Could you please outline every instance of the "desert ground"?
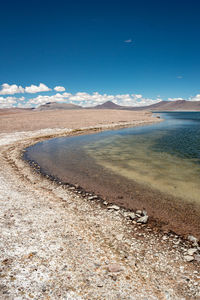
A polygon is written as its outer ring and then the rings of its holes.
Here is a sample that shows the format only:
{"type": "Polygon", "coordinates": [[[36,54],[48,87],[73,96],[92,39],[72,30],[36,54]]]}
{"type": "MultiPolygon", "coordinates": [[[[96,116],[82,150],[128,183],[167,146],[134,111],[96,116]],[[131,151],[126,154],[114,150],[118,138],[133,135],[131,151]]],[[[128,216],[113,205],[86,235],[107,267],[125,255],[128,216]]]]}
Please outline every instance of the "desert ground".
{"type": "Polygon", "coordinates": [[[137,126],[159,121],[146,111],[139,112],[112,110],[97,110],[25,111],[17,112],[8,110],[0,112],[0,218],[1,227],[0,260],[0,299],[132,299],[200,299],[200,258],[198,241],[192,236],[188,240],[184,239],[172,232],[161,232],[156,228],[149,227],[147,222],[137,222],[146,215],[139,206],[136,219],[132,213],[114,205],[104,202],[88,192],[84,198],[75,187],[67,186],[51,181],[35,171],[25,162],[21,158],[24,148],[37,142],[48,138],[116,128],[126,126],[137,126]]]}
{"type": "Polygon", "coordinates": [[[155,122],[155,118],[152,118],[151,113],[147,112],[133,112],[129,111],[109,110],[86,110],[62,110],[40,111],[25,111],[7,110],[4,112],[0,110],[0,133],[8,133],[20,131],[28,131],[39,130],[49,128],[53,129],[56,128],[67,128],[74,129],[78,128],[119,123],[123,125],[123,123],[133,123],[137,124],[137,122],[155,122]]]}

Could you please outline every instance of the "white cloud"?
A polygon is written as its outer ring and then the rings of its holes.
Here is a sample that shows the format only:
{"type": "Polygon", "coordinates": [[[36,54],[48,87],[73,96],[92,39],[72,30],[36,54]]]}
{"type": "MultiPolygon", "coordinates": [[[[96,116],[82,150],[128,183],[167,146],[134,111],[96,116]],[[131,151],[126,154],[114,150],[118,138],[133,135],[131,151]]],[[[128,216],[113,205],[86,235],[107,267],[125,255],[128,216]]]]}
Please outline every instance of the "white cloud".
{"type": "Polygon", "coordinates": [[[24,88],[21,86],[17,86],[16,84],[10,85],[6,83],[2,84],[2,89],[0,91],[0,95],[10,95],[18,93],[24,93],[24,88]]]}
{"type": "Polygon", "coordinates": [[[72,95],[73,94],[69,93],[66,92],[61,95],[66,98],[72,95]]]}
{"type": "Polygon", "coordinates": [[[68,95],[64,96],[63,94],[57,93],[57,94],[50,96],[44,95],[46,96],[42,95],[39,95],[36,97],[29,100],[29,104],[30,103],[37,106],[42,105],[48,102],[66,102],[66,98],[67,100],[69,96],[67,96],[72,94],[66,93],[68,95]]]}
{"type": "Polygon", "coordinates": [[[191,101],[200,101],[200,94],[195,95],[197,96],[191,97],[188,99],[191,101]]]}
{"type": "Polygon", "coordinates": [[[17,98],[16,99],[20,101],[24,101],[25,99],[25,97],[21,96],[23,97],[17,98]]]}
{"type": "Polygon", "coordinates": [[[31,108],[32,107],[31,103],[26,103],[28,102],[24,103],[20,103],[20,101],[17,105],[18,108],[31,108]]]}
{"type": "MultiPolygon", "coordinates": [[[[48,102],[69,103],[80,105],[84,107],[94,106],[105,103],[107,101],[111,101],[118,105],[125,106],[131,106],[135,107],[152,105],[159,102],[164,100],[158,96],[153,99],[151,98],[147,98],[140,94],[115,94],[117,95],[109,94],[101,94],[97,92],[92,93],[80,92],[73,94],[66,92],[62,93],[57,93],[54,95],[45,95],[39,94],[38,96],[28,99],[24,97],[11,97],[13,96],[5,97],[0,97],[0,108],[7,107],[15,106],[22,107],[37,107],[44,104],[48,102]]],[[[200,101],[200,93],[195,96],[191,97],[186,100],[190,101],[200,101]]],[[[183,98],[168,98],[169,101],[183,100],[183,98]]],[[[32,92],[36,90],[35,87],[40,89],[41,84],[38,86],[32,86],[32,92]]],[[[44,86],[48,89],[50,88],[44,86]]]]}
{"type": "Polygon", "coordinates": [[[11,95],[19,93],[25,93],[23,92],[30,93],[34,93],[50,91],[52,90],[45,85],[46,84],[40,83],[39,86],[33,85],[23,88],[22,86],[18,86],[15,84],[10,85],[6,83],[5,83],[1,85],[3,86],[2,87],[0,91],[0,95],[11,95]]]}
{"type": "Polygon", "coordinates": [[[182,79],[184,77],[180,75],[175,78],[179,79],[182,79]]]}
{"type": "Polygon", "coordinates": [[[168,98],[168,101],[175,101],[180,100],[184,100],[184,99],[180,97],[178,98],[168,98]]]}
{"type": "Polygon", "coordinates": [[[52,90],[45,85],[46,84],[40,83],[39,86],[33,85],[26,87],[25,88],[25,92],[28,93],[34,93],[43,92],[50,91],[52,90]]]}
{"type": "Polygon", "coordinates": [[[10,97],[0,97],[0,108],[9,108],[15,106],[13,105],[17,103],[16,99],[17,100],[19,98],[8,96],[10,97]]]}
{"type": "Polygon", "coordinates": [[[123,41],[126,43],[131,43],[132,41],[132,39],[128,39],[123,41]]]}
{"type": "Polygon", "coordinates": [[[40,95],[36,97],[29,100],[29,104],[30,103],[37,106],[44,104],[48,102],[61,102],[72,103],[84,106],[84,107],[93,106],[100,104],[102,104],[107,101],[112,101],[117,104],[125,106],[145,106],[153,104],[162,101],[162,99],[158,98],[155,99],[145,98],[141,95],[135,94],[121,94],[115,95],[101,94],[97,92],[95,92],[91,94],[83,92],[77,92],[76,94],[66,93],[61,94],[59,93],[56,94],[51,96],[44,95],[40,95]]]}
{"type": "Polygon", "coordinates": [[[58,86],[54,87],[54,90],[58,92],[64,92],[65,90],[65,88],[61,86],[58,86]]]}

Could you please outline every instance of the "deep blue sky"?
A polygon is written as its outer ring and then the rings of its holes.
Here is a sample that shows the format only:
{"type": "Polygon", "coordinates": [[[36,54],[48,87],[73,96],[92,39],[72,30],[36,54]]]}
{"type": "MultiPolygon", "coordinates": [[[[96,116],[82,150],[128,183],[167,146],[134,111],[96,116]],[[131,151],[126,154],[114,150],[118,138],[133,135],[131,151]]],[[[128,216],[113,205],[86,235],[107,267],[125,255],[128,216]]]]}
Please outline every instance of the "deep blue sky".
{"type": "Polygon", "coordinates": [[[0,14],[1,43],[0,50],[0,84],[6,83],[26,86],[42,82],[51,87],[58,85],[64,86],[70,93],[83,92],[95,92],[113,94],[138,93],[153,98],[159,95],[164,99],[171,97],[179,97],[186,98],[200,93],[200,0],[173,0],[117,1],[59,1],[26,1],[8,1],[1,1],[0,14]],[[132,39],[132,42],[128,43],[123,41],[132,39]]]}

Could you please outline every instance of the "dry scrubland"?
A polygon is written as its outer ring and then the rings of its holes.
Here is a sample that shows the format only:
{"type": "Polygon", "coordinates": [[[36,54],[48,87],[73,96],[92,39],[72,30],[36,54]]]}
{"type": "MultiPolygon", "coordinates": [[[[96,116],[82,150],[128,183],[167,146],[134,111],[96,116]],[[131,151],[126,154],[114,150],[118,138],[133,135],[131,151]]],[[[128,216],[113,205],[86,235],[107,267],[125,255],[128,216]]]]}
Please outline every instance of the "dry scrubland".
{"type": "Polygon", "coordinates": [[[35,173],[20,157],[23,148],[37,141],[52,137],[75,133],[74,129],[79,129],[85,127],[100,127],[104,128],[119,126],[138,125],[156,121],[149,113],[124,111],[82,111],[59,111],[8,113],[0,114],[0,220],[1,224],[0,245],[1,261],[0,299],[138,299],[200,299],[198,249],[196,241],[191,242],[182,240],[179,236],[171,233],[161,233],[155,228],[151,228],[146,224],[138,223],[130,217],[128,213],[118,207],[114,207],[100,201],[91,195],[83,198],[72,188],[62,186],[52,182],[35,173]],[[196,260],[188,262],[195,254],[196,260]]]}

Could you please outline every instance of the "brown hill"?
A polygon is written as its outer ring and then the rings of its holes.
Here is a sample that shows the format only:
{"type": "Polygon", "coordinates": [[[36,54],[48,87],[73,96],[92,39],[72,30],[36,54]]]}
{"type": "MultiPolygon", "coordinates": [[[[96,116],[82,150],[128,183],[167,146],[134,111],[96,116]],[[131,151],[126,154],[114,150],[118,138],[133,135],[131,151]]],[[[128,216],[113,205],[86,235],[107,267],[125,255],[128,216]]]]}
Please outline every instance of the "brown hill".
{"type": "Polygon", "coordinates": [[[90,108],[97,109],[123,109],[123,106],[118,105],[112,102],[112,101],[108,101],[104,103],[103,104],[95,106],[96,107],[92,107],[90,108]]]}
{"type": "Polygon", "coordinates": [[[162,101],[153,105],[146,107],[146,109],[154,111],[160,110],[169,111],[200,111],[200,101],[190,101],[182,100],[179,100],[175,101],[162,101]]]}

